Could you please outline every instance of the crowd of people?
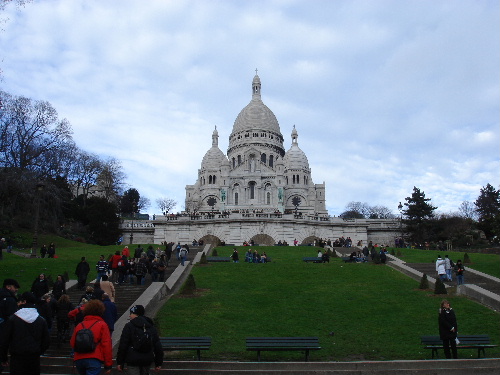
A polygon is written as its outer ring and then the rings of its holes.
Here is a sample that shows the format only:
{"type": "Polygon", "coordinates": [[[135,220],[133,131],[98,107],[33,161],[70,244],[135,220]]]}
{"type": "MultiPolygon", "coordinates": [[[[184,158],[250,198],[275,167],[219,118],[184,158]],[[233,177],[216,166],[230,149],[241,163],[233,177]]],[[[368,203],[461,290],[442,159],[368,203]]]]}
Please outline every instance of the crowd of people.
{"type": "Polygon", "coordinates": [[[457,285],[462,285],[464,282],[464,276],[465,268],[460,258],[455,264],[447,254],[443,260],[439,254],[435,264],[436,272],[438,276],[443,282],[448,281],[450,282],[453,281],[453,272],[456,276],[457,285]]]}
{"type": "MultiPolygon", "coordinates": [[[[11,375],[25,375],[40,374],[40,356],[44,354],[51,345],[50,338],[54,323],[57,328],[56,343],[58,347],[63,343],[69,341],[76,370],[81,375],[100,374],[103,368],[105,373],[109,374],[113,364],[112,337],[115,323],[118,318],[113,285],[104,274],[92,287],[88,286],[76,307],[72,304],[67,293],[64,278],[60,274],[50,291],[45,274],[40,274],[32,284],[31,289],[18,297],[19,283],[14,279],[5,279],[0,292],[0,374],[5,366],[9,366],[11,375]]],[[[145,316],[145,308],[141,305],[135,305],[130,310],[130,321],[123,327],[116,359],[117,370],[122,371],[126,367],[129,374],[148,374],[152,365],[159,371],[163,361],[163,352],[157,331],[151,319],[145,316]]]]}

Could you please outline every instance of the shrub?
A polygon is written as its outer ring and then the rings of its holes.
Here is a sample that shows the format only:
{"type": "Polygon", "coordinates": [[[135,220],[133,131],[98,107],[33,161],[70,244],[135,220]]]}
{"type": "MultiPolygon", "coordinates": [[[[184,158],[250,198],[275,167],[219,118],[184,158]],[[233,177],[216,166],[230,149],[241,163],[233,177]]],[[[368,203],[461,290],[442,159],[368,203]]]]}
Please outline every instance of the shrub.
{"type": "Polygon", "coordinates": [[[396,254],[399,258],[402,254],[401,250],[398,248],[396,254]]]}
{"type": "Polygon", "coordinates": [[[470,258],[467,252],[466,254],[465,252],[463,262],[464,264],[468,264],[472,263],[470,258]]]}
{"type": "Polygon", "coordinates": [[[429,289],[429,283],[427,277],[428,276],[424,273],[422,277],[420,282],[419,289],[424,289],[422,290],[429,289]]]}
{"type": "Polygon", "coordinates": [[[218,256],[218,253],[216,248],[214,248],[212,252],[212,256],[218,256]]]}
{"type": "Polygon", "coordinates": [[[203,252],[201,256],[200,261],[199,263],[202,264],[206,264],[208,263],[207,258],[205,253],[203,252]]]}
{"type": "Polygon", "coordinates": [[[373,263],[378,264],[382,263],[381,262],[380,255],[377,251],[374,255],[373,259],[373,263]]]}
{"type": "Polygon", "coordinates": [[[187,279],[186,281],[181,288],[179,294],[184,295],[193,295],[196,290],[196,285],[193,274],[189,274],[187,279]]]}
{"type": "Polygon", "coordinates": [[[438,295],[439,294],[447,294],[447,291],[445,286],[441,279],[438,277],[436,280],[434,294],[438,295]]]}
{"type": "Polygon", "coordinates": [[[395,250],[392,248],[390,251],[390,253],[391,255],[396,256],[395,250]]]}

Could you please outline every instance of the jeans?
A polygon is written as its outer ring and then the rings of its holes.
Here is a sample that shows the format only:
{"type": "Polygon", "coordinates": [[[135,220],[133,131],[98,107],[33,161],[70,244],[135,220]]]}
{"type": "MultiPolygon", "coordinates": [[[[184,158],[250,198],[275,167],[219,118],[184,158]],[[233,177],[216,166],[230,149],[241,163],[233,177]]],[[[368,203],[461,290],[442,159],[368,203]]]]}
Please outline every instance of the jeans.
{"type": "Polygon", "coordinates": [[[86,358],[75,361],[75,365],[79,374],[80,375],[100,375],[101,371],[102,363],[101,361],[95,358],[86,358]]]}
{"type": "Polygon", "coordinates": [[[98,271],[97,275],[96,282],[100,282],[102,277],[102,276],[106,275],[106,271],[98,271]]]}
{"type": "Polygon", "coordinates": [[[446,272],[447,277],[449,281],[452,281],[452,269],[447,269],[446,272]]]}
{"type": "Polygon", "coordinates": [[[457,283],[457,285],[462,285],[464,282],[464,276],[462,275],[456,275],[457,283]]]}
{"type": "Polygon", "coordinates": [[[184,263],[186,259],[186,256],[182,256],[180,257],[181,265],[184,266],[184,263]]]}

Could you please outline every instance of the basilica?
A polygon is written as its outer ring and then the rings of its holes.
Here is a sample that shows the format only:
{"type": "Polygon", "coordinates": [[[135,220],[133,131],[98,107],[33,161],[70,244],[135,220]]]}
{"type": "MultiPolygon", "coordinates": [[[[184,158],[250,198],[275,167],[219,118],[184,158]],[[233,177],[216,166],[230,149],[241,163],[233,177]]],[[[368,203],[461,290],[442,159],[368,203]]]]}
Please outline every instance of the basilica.
{"type": "Polygon", "coordinates": [[[186,186],[186,197],[185,206],[187,212],[208,212],[213,211],[277,213],[293,212],[300,215],[327,215],[325,204],[325,184],[313,184],[308,158],[298,145],[298,132],[295,126],[291,130],[291,147],[285,152],[284,139],[276,116],[263,102],[261,96],[261,81],[257,73],[252,82],[250,102],[241,111],[236,118],[230,135],[227,156],[218,147],[218,132],[216,128],[212,135],[212,145],[203,158],[195,184],[186,186]]]}
{"type": "Polygon", "coordinates": [[[260,77],[256,74],[251,83],[251,100],[239,113],[234,122],[226,155],[219,147],[219,134],[216,127],[212,133],[211,146],[203,157],[194,185],[186,185],[185,210],[181,213],[155,217],[154,220],[125,220],[122,225],[123,238],[130,237],[130,243],[156,243],[173,242],[190,243],[194,240],[217,245],[221,243],[240,245],[245,242],[269,245],[279,243],[310,244],[319,239],[333,240],[350,237],[354,244],[371,242],[390,245],[401,232],[400,221],[388,219],[345,219],[330,216],[326,210],[325,193],[325,184],[315,184],[312,179],[311,169],[306,155],[299,146],[299,130],[290,126],[290,137],[288,143],[283,136],[277,118],[262,100],[262,87],[260,77]],[[284,144],[290,144],[287,151],[284,144]]]}

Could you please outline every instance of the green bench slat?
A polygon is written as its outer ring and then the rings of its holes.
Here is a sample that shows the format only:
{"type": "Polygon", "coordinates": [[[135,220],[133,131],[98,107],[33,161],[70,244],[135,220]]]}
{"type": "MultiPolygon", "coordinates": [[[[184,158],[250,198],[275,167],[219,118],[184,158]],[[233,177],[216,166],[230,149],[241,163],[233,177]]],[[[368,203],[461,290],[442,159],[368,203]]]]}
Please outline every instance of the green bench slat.
{"type": "Polygon", "coordinates": [[[160,337],[160,340],[163,350],[171,351],[174,350],[196,350],[197,354],[198,360],[201,360],[201,350],[209,350],[211,346],[212,342],[211,337],[160,337]]]}
{"type": "Polygon", "coordinates": [[[207,261],[210,262],[230,262],[232,260],[231,257],[225,257],[219,256],[215,257],[211,256],[213,257],[207,257],[207,261]]]}
{"type": "Polygon", "coordinates": [[[261,358],[260,353],[262,351],[287,351],[292,350],[305,351],[305,361],[308,361],[309,355],[309,350],[317,350],[321,349],[318,337],[248,337],[246,340],[246,346],[247,350],[258,352],[258,362],[261,358]]]}
{"type": "MultiPolygon", "coordinates": [[[[483,349],[497,347],[498,345],[491,344],[489,335],[480,334],[482,335],[457,335],[460,342],[457,346],[457,349],[478,349],[478,359],[482,351],[485,356],[485,350],[483,349]]],[[[432,358],[434,358],[434,354],[436,354],[436,359],[438,356],[438,349],[443,349],[443,342],[439,336],[421,336],[421,342],[425,349],[432,349],[432,358]]]]}
{"type": "Polygon", "coordinates": [[[304,257],[303,260],[305,262],[322,262],[322,258],[316,257],[304,257]]]}

